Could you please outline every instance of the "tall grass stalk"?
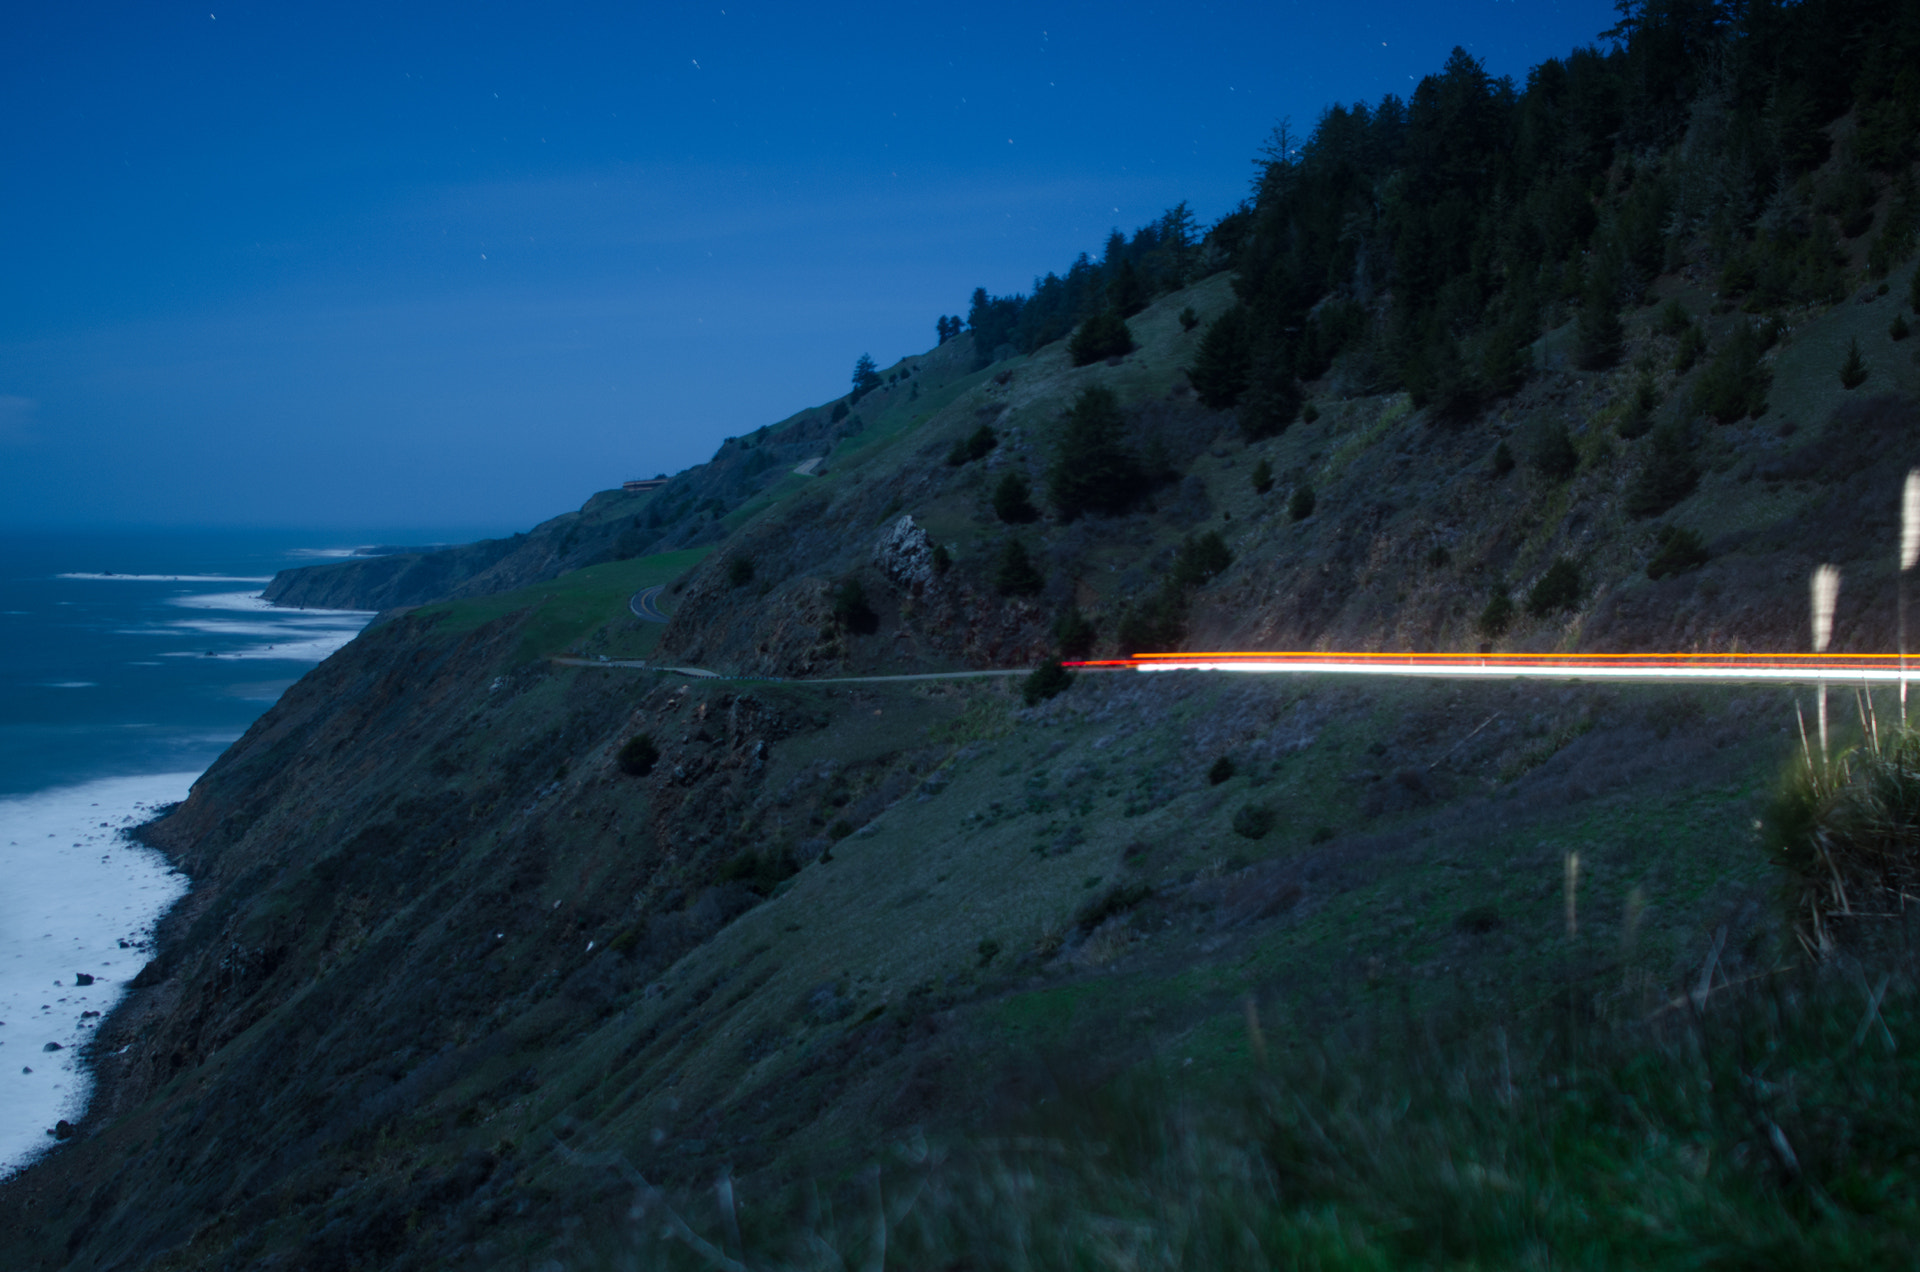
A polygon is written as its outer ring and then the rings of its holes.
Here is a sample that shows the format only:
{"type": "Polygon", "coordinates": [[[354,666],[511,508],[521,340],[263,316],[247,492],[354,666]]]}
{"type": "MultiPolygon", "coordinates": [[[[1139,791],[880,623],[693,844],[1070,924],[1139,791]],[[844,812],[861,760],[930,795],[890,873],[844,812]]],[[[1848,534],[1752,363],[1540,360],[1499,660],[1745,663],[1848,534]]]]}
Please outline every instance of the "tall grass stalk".
{"type": "MultiPolygon", "coordinates": [[[[1840,582],[1840,571],[1835,565],[1823,564],[1814,570],[1811,585],[1812,635],[1813,653],[1825,653],[1831,640],[1833,618],[1840,582]]],[[[1822,679],[1818,686],[1818,726],[1822,764],[1826,765],[1829,755],[1829,740],[1826,681],[1822,679]]]]}
{"type": "Polygon", "coordinates": [[[1900,706],[1902,727],[1907,723],[1906,620],[1907,616],[1906,592],[1907,574],[1920,560],[1920,469],[1910,469],[1903,486],[1900,553],[1897,598],[1900,665],[1900,706]]]}

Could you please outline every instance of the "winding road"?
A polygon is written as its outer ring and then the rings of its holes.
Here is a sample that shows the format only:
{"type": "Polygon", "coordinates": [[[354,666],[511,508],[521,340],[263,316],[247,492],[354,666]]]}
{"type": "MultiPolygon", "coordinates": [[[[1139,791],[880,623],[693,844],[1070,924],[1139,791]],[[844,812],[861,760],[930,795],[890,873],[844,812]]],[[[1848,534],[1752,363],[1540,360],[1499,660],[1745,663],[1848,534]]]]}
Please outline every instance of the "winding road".
{"type": "Polygon", "coordinates": [[[642,621],[665,624],[670,618],[658,608],[657,600],[666,585],[655,585],[633,595],[629,601],[629,610],[642,621]]]}

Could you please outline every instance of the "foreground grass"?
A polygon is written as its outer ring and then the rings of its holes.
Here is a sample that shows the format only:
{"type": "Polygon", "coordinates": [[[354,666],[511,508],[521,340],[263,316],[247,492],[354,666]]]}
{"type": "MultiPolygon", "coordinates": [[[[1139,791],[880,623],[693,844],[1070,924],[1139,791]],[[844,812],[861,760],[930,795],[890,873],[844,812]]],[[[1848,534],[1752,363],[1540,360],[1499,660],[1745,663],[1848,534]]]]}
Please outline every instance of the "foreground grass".
{"type": "MultiPolygon", "coordinates": [[[[1909,955],[1891,964],[1783,971],[1730,986],[1715,959],[1694,987],[1651,1015],[1608,1025],[1545,1016],[1451,1032],[1436,1018],[1389,1021],[1255,1064],[1231,1080],[1198,1090],[1175,1069],[1150,1071],[1094,1091],[1067,1090],[1015,1134],[940,1146],[900,1144],[861,1178],[768,1204],[722,1181],[715,1193],[671,1199],[628,1172],[636,1191],[625,1234],[607,1233],[566,1266],[1039,1268],[1911,1267],[1920,1251],[1914,1172],[1920,1161],[1920,1034],[1914,1014],[1914,963],[1909,955]]],[[[621,1169],[618,1161],[578,1157],[587,1172],[621,1169]]]]}

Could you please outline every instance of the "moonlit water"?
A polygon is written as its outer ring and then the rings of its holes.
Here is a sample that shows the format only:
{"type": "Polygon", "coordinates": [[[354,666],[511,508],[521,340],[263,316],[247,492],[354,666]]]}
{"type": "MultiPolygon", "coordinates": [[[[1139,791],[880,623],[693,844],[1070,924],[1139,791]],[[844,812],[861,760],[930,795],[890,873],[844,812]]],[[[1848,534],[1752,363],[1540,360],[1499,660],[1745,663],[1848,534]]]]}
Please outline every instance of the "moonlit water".
{"type": "Polygon", "coordinates": [[[159,854],[128,839],[123,832],[185,796],[196,777],[300,676],[352,639],[373,615],[357,612],[278,609],[259,597],[276,570],[349,554],[352,543],[420,541],[420,535],[236,533],[0,535],[0,1023],[0,1177],[20,1168],[56,1142],[49,1132],[60,1119],[78,1120],[91,1088],[81,1049],[149,957],[153,926],[189,885],[159,854]]]}

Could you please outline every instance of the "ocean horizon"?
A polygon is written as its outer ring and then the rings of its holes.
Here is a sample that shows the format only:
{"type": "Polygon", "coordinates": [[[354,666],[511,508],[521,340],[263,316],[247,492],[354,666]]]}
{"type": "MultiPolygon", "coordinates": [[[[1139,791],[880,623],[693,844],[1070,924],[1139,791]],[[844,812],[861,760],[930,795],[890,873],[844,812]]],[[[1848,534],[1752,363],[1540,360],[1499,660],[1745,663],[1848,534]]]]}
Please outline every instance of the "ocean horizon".
{"type": "Polygon", "coordinates": [[[82,1117],[92,1090],[86,1043],[148,958],[155,925],[191,884],[159,854],[126,834],[187,794],[197,777],[299,677],[351,640],[374,615],[365,612],[281,609],[260,600],[260,591],[278,570],[345,557],[364,545],[472,540],[439,527],[431,531],[192,530],[0,531],[0,879],[0,1137],[0,1178],[23,1168],[56,1143],[51,1128],[82,1117]]]}

